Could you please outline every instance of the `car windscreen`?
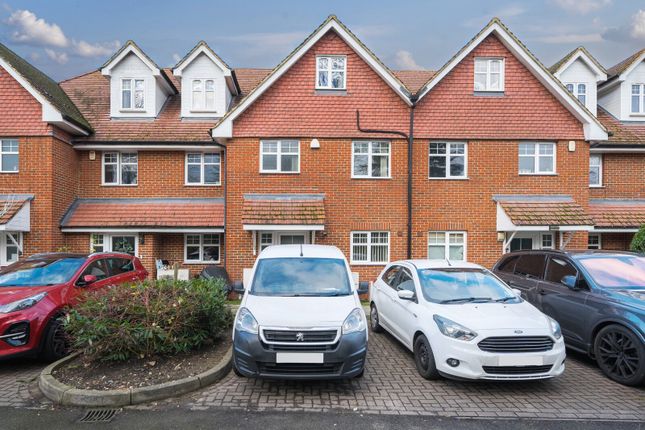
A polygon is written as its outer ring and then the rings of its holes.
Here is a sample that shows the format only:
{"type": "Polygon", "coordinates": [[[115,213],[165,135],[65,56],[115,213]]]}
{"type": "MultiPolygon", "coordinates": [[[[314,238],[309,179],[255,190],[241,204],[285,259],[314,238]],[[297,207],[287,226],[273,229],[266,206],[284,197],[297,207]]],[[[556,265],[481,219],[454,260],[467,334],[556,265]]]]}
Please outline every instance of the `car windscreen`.
{"type": "Polygon", "coordinates": [[[481,269],[448,268],[444,269],[417,269],[423,296],[427,301],[446,304],[451,303],[486,302],[497,302],[516,303],[521,301],[508,287],[487,271],[481,269]]]}
{"type": "Polygon", "coordinates": [[[581,256],[577,258],[580,263],[587,271],[595,283],[602,287],[614,288],[635,287],[645,287],[645,257],[636,255],[599,255],[581,256]]]}
{"type": "Polygon", "coordinates": [[[271,296],[335,296],[352,294],[351,286],[345,262],[341,259],[325,258],[269,258],[259,260],[255,273],[250,293],[254,295],[271,296]]]}
{"type": "Polygon", "coordinates": [[[21,287],[44,286],[55,285],[68,282],[86,260],[86,258],[79,257],[77,258],[66,258],[42,260],[26,260],[18,262],[4,269],[0,274],[0,287],[21,287]]]}

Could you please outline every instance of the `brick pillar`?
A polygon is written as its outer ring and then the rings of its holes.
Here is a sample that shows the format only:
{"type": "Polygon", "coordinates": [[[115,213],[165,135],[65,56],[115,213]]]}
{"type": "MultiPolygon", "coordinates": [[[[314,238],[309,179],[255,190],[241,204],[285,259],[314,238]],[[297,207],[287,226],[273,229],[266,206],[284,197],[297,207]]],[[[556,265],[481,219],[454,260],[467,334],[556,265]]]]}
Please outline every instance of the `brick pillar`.
{"type": "Polygon", "coordinates": [[[160,258],[159,251],[159,239],[158,235],[151,233],[146,233],[144,234],[139,234],[138,255],[144,267],[148,270],[150,279],[156,279],[156,259],[160,258]]]}

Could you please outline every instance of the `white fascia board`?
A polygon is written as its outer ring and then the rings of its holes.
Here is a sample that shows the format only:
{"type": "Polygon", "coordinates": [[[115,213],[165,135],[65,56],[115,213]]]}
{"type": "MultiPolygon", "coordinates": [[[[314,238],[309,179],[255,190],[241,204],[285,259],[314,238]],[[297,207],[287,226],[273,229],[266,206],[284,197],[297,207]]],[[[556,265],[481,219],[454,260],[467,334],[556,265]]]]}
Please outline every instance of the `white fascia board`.
{"type": "Polygon", "coordinates": [[[633,61],[632,64],[619,75],[618,78],[620,81],[624,81],[633,70],[636,67],[642,62],[645,61],[645,52],[639,56],[637,60],[633,61]]]}
{"type": "Polygon", "coordinates": [[[117,55],[111,62],[101,69],[101,74],[107,76],[111,76],[112,70],[115,66],[119,64],[127,55],[131,53],[135,55],[152,71],[155,76],[160,75],[160,71],[158,67],[149,60],[146,55],[142,54],[144,53],[134,45],[130,44],[117,55]]]}
{"type": "Polygon", "coordinates": [[[243,230],[248,231],[268,230],[279,231],[293,231],[297,230],[312,231],[320,231],[324,230],[324,225],[268,225],[270,224],[263,225],[247,224],[243,224],[243,230]]]}
{"type": "Polygon", "coordinates": [[[595,233],[635,233],[639,231],[639,229],[637,228],[593,228],[591,231],[595,233]]]}
{"type": "Polygon", "coordinates": [[[220,152],[224,149],[219,145],[147,145],[125,144],[119,144],[113,145],[109,144],[75,144],[74,148],[78,150],[93,150],[108,151],[112,150],[117,151],[123,150],[152,151],[166,150],[169,151],[202,151],[207,150],[210,152],[220,152]]]}
{"type": "Polygon", "coordinates": [[[562,225],[558,226],[549,226],[548,230],[553,231],[558,231],[562,232],[573,231],[592,231],[594,227],[595,226],[589,225],[581,225],[577,226],[571,225],[562,225]]]}
{"type": "Polygon", "coordinates": [[[223,138],[225,139],[233,137],[233,117],[226,117],[222,122],[212,129],[212,138],[223,138]]]}
{"type": "Polygon", "coordinates": [[[522,46],[520,46],[506,30],[495,21],[455,57],[436,75],[432,78],[419,95],[419,101],[433,88],[486,38],[494,33],[504,45],[556,98],[561,103],[584,125],[583,129],[586,140],[608,140],[607,132],[597,119],[573,97],[559,81],[549,72],[537,63],[522,46]]]}
{"type": "Polygon", "coordinates": [[[60,229],[64,233],[93,233],[97,232],[110,233],[222,233],[226,230],[223,228],[182,228],[178,227],[158,228],[120,228],[116,227],[112,228],[103,228],[99,227],[95,228],[89,228],[85,227],[81,228],[75,228],[71,227],[67,228],[64,227],[60,229]]]}
{"type": "Polygon", "coordinates": [[[225,77],[233,76],[231,70],[218,58],[208,49],[202,45],[197,48],[192,54],[177,67],[173,69],[173,74],[176,76],[181,77],[184,69],[194,60],[202,53],[206,55],[217,67],[221,69],[225,77]]]}
{"type": "Polygon", "coordinates": [[[645,146],[644,144],[642,148],[590,148],[590,153],[645,153],[645,146]]]}
{"type": "Polygon", "coordinates": [[[7,223],[0,225],[0,230],[5,231],[9,231],[30,232],[30,201],[26,201],[18,211],[7,223]]]}
{"type": "Polygon", "coordinates": [[[607,80],[607,74],[596,65],[594,61],[585,54],[582,50],[578,49],[578,51],[567,61],[563,65],[562,64],[554,75],[559,79],[562,72],[564,71],[578,59],[580,59],[585,63],[588,68],[590,68],[596,77],[596,81],[599,83],[607,80]]]}

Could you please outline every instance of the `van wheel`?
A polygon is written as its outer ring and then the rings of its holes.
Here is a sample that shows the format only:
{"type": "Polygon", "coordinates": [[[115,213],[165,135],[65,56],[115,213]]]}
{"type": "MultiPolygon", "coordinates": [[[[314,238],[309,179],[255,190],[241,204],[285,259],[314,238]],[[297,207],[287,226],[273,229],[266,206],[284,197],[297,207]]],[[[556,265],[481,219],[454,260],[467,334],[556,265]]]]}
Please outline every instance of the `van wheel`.
{"type": "Polygon", "coordinates": [[[645,383],[645,347],[634,333],[630,330],[620,325],[614,324],[605,327],[599,331],[594,342],[594,354],[598,365],[605,375],[611,379],[622,384],[632,386],[638,386],[645,383]]]}
{"type": "Polygon", "coordinates": [[[56,361],[66,356],[69,351],[69,344],[60,318],[54,318],[49,323],[44,334],[43,347],[41,354],[42,359],[48,362],[56,361]]]}
{"type": "Polygon", "coordinates": [[[424,378],[430,380],[438,379],[440,375],[436,367],[434,356],[430,345],[426,337],[421,334],[416,339],[414,343],[414,355],[416,367],[419,374],[424,378]]]}
{"type": "Polygon", "coordinates": [[[382,332],[383,330],[379,322],[379,316],[376,305],[373,302],[370,307],[370,322],[371,330],[376,333],[382,332]]]}

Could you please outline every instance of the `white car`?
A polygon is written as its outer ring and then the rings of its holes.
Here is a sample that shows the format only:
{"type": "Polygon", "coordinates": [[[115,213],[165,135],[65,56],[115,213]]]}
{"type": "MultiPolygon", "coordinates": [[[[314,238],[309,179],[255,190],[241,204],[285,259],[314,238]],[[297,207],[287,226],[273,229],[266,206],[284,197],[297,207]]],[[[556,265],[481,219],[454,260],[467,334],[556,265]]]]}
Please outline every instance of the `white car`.
{"type": "Polygon", "coordinates": [[[442,260],[406,260],[388,264],[373,285],[370,296],[371,308],[370,323],[373,331],[386,330],[413,352],[418,372],[428,380],[441,376],[464,379],[481,379],[510,380],[551,378],[563,373],[565,366],[565,347],[558,323],[535,308],[488,270],[472,263],[442,260]]]}
{"type": "Polygon", "coordinates": [[[354,285],[348,263],[342,252],[337,247],[317,245],[280,245],[269,247],[262,251],[255,263],[248,286],[236,282],[235,289],[244,293],[234,324],[233,335],[233,363],[235,372],[240,376],[282,379],[333,379],[358,377],[362,375],[367,351],[368,323],[357,294],[367,293],[368,282],[359,283],[359,289],[354,285]]]}

